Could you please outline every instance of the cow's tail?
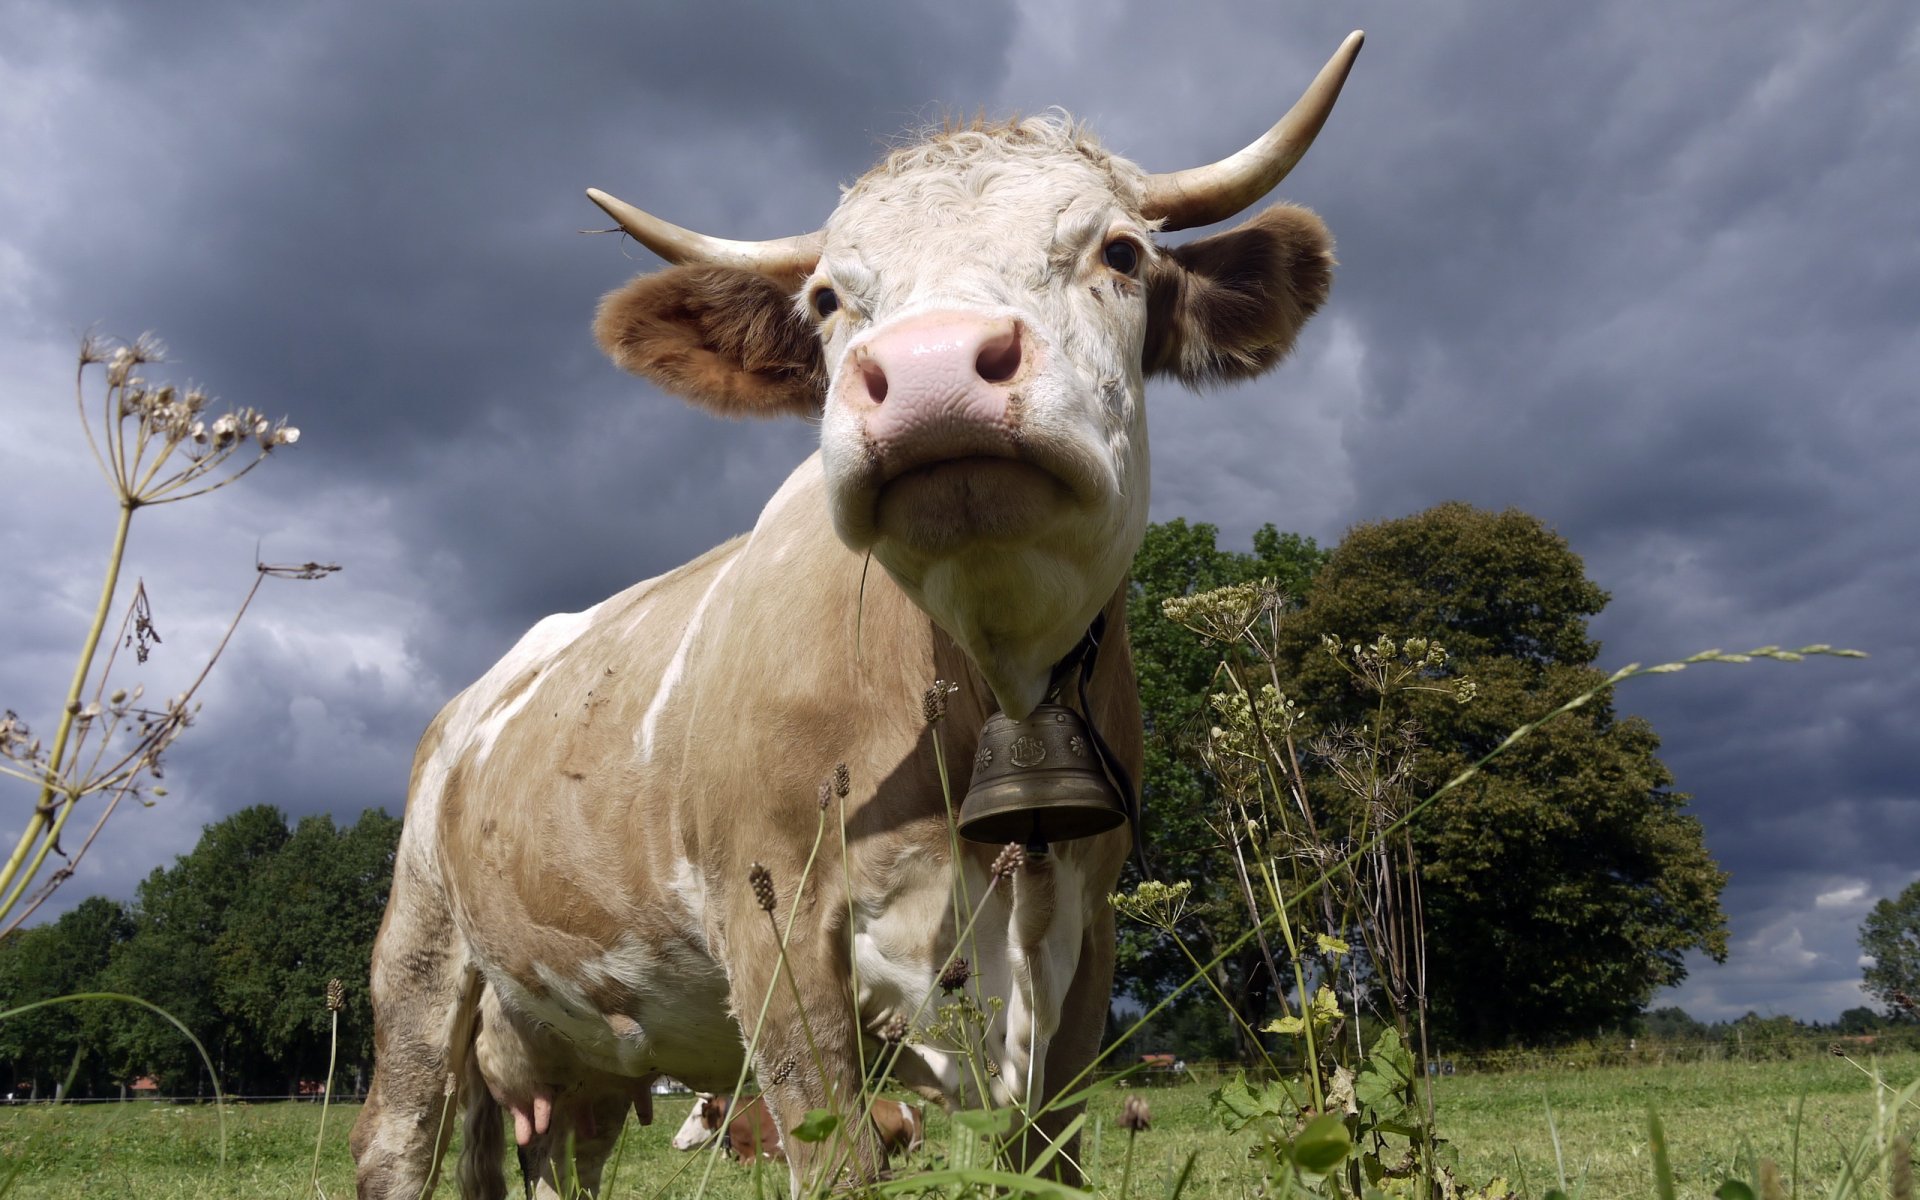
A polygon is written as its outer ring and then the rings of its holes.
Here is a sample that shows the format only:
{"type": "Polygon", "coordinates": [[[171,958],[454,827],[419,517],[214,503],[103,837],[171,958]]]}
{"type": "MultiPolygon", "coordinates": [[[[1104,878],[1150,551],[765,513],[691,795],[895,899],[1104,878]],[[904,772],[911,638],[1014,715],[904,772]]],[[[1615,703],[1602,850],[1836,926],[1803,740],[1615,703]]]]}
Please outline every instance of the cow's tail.
{"type": "Polygon", "coordinates": [[[461,1146],[456,1173],[460,1196],[474,1200],[506,1200],[507,1187],[503,1165],[504,1143],[503,1107],[494,1097],[481,1075],[477,1056],[470,1048],[466,1058],[461,1146]]]}

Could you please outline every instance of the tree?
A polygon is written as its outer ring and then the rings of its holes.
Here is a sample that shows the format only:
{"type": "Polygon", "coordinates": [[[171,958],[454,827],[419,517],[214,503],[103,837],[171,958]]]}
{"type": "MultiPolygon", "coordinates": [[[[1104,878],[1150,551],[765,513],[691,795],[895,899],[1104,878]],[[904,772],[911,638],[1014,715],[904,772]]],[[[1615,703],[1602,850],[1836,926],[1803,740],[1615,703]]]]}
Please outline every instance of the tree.
{"type": "MultiPolygon", "coordinates": [[[[1197,892],[1187,911],[1200,948],[1209,959],[1246,928],[1246,908],[1235,892],[1222,843],[1208,824],[1216,807],[1214,786],[1191,752],[1194,736],[1205,731],[1217,654],[1162,614],[1164,600],[1239,582],[1271,577],[1289,594],[1299,595],[1327,555],[1312,540],[1265,525],[1253,535],[1253,554],[1217,548],[1215,526],[1176,519],[1149,527],[1134,562],[1128,602],[1128,628],[1146,728],[1145,765],[1141,781],[1143,836],[1156,873],[1163,879],[1193,881],[1197,892]]],[[[1121,923],[1117,987],[1140,1003],[1151,1004],[1191,974],[1192,966],[1162,934],[1131,922],[1121,923]]],[[[1259,955],[1250,947],[1221,966],[1215,981],[1251,1015],[1264,1007],[1264,979],[1255,966],[1259,955]]],[[[1139,883],[1135,867],[1129,865],[1123,888],[1139,883]]]]}
{"type": "Polygon", "coordinates": [[[1896,897],[1879,899],[1859,930],[1862,950],[1874,959],[1874,963],[1864,969],[1863,989],[1894,1011],[1913,1014],[1920,994],[1920,880],[1915,880],[1896,897]]]}
{"type": "MultiPolygon", "coordinates": [[[[1430,1013],[1440,1033],[1472,1045],[1552,1039],[1626,1027],[1657,989],[1684,979],[1683,953],[1695,947],[1723,960],[1727,933],[1719,899],[1726,877],[1707,852],[1701,829],[1656,753],[1660,741],[1644,719],[1617,716],[1607,693],[1524,740],[1419,819],[1412,828],[1426,908],[1430,1013]]],[[[1312,578],[1303,609],[1284,624],[1279,654],[1293,694],[1320,729],[1361,727],[1372,717],[1367,699],[1321,644],[1322,633],[1350,642],[1386,635],[1437,639],[1478,690],[1470,705],[1443,694],[1409,695],[1407,705],[1425,744],[1418,763],[1428,791],[1496,747],[1515,728],[1603,680],[1586,623],[1608,600],[1564,540],[1534,517],[1516,510],[1494,513],[1451,502],[1411,517],[1355,527],[1312,578]]],[[[1337,808],[1342,798],[1330,788],[1318,801],[1337,808]]]]}
{"type": "Polygon", "coordinates": [[[348,984],[351,1003],[340,1019],[340,1059],[348,1064],[372,1061],[371,1013],[364,996],[366,969],[391,882],[400,821],[371,808],[353,826],[337,829],[328,815],[304,817],[278,852],[254,874],[250,885],[237,901],[215,943],[220,1008],[254,1034],[290,1089],[302,1078],[319,1078],[326,1069],[332,1021],[322,999],[329,980],[337,978],[348,984]]]}
{"type": "MultiPolygon", "coordinates": [[[[132,925],[120,903],[101,897],[90,897],[52,923],[19,932],[0,942],[0,1010],[75,993],[101,990],[100,983],[114,950],[131,935],[132,925]]],[[[101,1051],[108,1014],[103,1001],[83,1001],[40,1008],[0,1021],[0,1060],[11,1064],[13,1073],[6,1084],[32,1081],[36,1095],[48,1096],[62,1090],[70,1073],[74,1076],[74,1094],[99,1096],[124,1079],[101,1051]]]]}
{"type": "MultiPolygon", "coordinates": [[[[177,859],[172,867],[155,869],[136,889],[133,936],[115,957],[107,974],[114,988],[158,1004],[199,1035],[214,1059],[224,1086],[249,1092],[277,1076],[254,1030],[235,1019],[221,1003],[216,946],[236,905],[252,889],[254,877],[271,862],[290,838],[284,816],[274,806],[256,804],[207,827],[193,850],[177,859]]],[[[170,1025],[150,1013],[133,1011],[114,1031],[114,1053],[156,1077],[167,1091],[192,1091],[208,1084],[194,1048],[170,1025]]]]}

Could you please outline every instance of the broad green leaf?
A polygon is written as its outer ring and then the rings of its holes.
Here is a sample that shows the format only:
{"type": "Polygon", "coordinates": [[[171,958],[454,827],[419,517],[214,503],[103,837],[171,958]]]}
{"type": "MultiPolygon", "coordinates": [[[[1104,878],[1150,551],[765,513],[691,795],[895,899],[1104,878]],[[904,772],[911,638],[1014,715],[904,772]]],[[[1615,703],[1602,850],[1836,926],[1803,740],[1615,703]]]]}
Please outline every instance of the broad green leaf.
{"type": "Polygon", "coordinates": [[[1350,944],[1345,940],[1322,933],[1316,933],[1315,938],[1318,948],[1321,952],[1336,955],[1346,955],[1350,950],[1350,944]]]}
{"type": "Polygon", "coordinates": [[[1755,1193],[1750,1186],[1741,1181],[1729,1179],[1721,1184],[1714,1194],[1717,1200],[1756,1200],[1755,1193]]]}
{"type": "Polygon", "coordinates": [[[1324,1175],[1336,1169],[1352,1149],[1352,1143],[1341,1114],[1325,1113],[1309,1122],[1294,1139],[1290,1151],[1291,1158],[1301,1169],[1317,1175],[1324,1175]]]}
{"type": "Polygon", "coordinates": [[[1299,1036],[1304,1030],[1304,1023],[1299,1017],[1287,1016],[1270,1020],[1262,1028],[1262,1032],[1299,1036]]]}
{"type": "Polygon", "coordinates": [[[794,1137],[802,1142],[815,1143],[823,1141],[837,1129],[840,1123],[837,1115],[826,1109],[814,1109],[807,1112],[803,1119],[791,1132],[794,1137]]]}
{"type": "Polygon", "coordinates": [[[1237,1132],[1257,1119],[1280,1116],[1284,1094],[1277,1084],[1265,1084],[1257,1091],[1248,1084],[1244,1072],[1239,1072],[1235,1078],[1209,1094],[1209,1105],[1215,1117],[1229,1133],[1237,1132]]]}

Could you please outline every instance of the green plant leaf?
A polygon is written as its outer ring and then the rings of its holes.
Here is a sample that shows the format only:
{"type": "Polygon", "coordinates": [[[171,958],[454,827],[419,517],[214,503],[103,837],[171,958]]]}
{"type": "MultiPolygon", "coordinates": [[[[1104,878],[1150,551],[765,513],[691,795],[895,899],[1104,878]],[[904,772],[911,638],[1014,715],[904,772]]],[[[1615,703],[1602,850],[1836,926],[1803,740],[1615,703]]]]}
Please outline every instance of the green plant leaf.
{"type": "Polygon", "coordinates": [[[1210,1109],[1227,1132],[1238,1132],[1254,1121],[1264,1118],[1277,1118],[1281,1113],[1284,1094],[1276,1083],[1264,1084],[1257,1090],[1250,1086],[1243,1071],[1209,1094],[1210,1109]]]}
{"type": "Polygon", "coordinates": [[[802,1142],[817,1143],[825,1140],[839,1127],[840,1119],[835,1113],[826,1109],[813,1109],[808,1111],[801,1121],[791,1132],[794,1137],[802,1142]]]}
{"type": "Polygon", "coordinates": [[[1756,1200],[1755,1192],[1750,1186],[1738,1180],[1729,1179],[1723,1182],[1713,1194],[1719,1200],[1756,1200]]]}
{"type": "Polygon", "coordinates": [[[1289,1152],[1292,1159],[1302,1170],[1319,1175],[1330,1173],[1346,1158],[1352,1148],[1352,1142],[1341,1114],[1325,1113],[1309,1122],[1294,1139],[1289,1152]]]}

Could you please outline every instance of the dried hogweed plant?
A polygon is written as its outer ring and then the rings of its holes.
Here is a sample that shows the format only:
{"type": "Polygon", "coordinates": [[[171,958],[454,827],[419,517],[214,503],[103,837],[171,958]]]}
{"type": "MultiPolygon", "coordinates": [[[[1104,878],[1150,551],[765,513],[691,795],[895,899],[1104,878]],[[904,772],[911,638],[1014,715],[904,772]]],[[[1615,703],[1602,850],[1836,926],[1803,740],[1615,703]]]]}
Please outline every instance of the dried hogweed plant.
{"type": "Polygon", "coordinates": [[[149,381],[140,371],[164,359],[164,347],[149,334],[127,343],[87,336],[81,344],[75,378],[75,401],[88,444],[118,504],[119,513],[97,603],[50,742],[41,739],[12,709],[0,714],[0,774],[24,783],[37,794],[27,821],[0,873],[0,934],[19,926],[71,874],[122,798],[166,794],[148,781],[163,778],[163,757],[199,712],[196,696],[263,582],[269,577],[317,579],[339,569],[329,564],[274,565],[256,562],[255,580],[209,658],[186,689],[156,704],[146,702],[143,687],[109,687],[117,654],[127,648],[142,665],[161,638],[144,584],[136,581],[132,599],[103,663],[95,664],[114,604],[134,513],[143,508],[193,499],[225,487],[254,469],[276,449],[298,442],[300,430],[246,406],[216,413],[203,389],[149,381]],[[97,795],[107,798],[84,841],[69,853],[61,836],[83,800],[97,795]],[[88,406],[89,379],[103,377],[104,389],[97,407],[88,406]],[[34,889],[48,858],[59,858],[59,866],[34,889]]]}

